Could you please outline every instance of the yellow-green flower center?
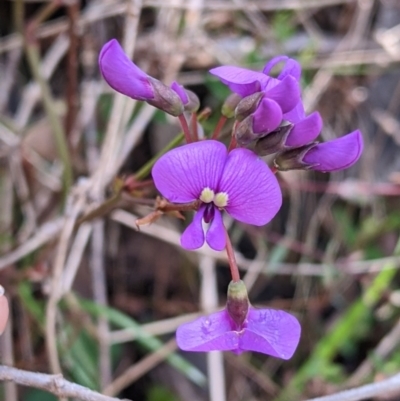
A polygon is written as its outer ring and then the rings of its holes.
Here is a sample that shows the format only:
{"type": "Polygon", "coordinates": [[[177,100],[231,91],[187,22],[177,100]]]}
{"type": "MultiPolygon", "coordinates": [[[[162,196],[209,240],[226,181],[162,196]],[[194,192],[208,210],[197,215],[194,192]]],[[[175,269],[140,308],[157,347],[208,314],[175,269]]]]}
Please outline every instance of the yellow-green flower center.
{"type": "Polygon", "coordinates": [[[213,190],[208,187],[207,187],[202,190],[202,191],[199,198],[202,202],[208,204],[212,202],[213,202],[215,206],[219,208],[223,208],[227,206],[229,198],[228,194],[225,192],[218,192],[216,195],[213,190]]]}
{"type": "Polygon", "coordinates": [[[222,208],[227,206],[229,197],[228,198],[228,194],[225,192],[218,192],[214,197],[214,203],[218,208],[222,208]]]}
{"type": "Polygon", "coordinates": [[[203,189],[200,196],[200,200],[205,203],[210,203],[213,201],[214,197],[214,191],[208,187],[207,187],[203,189]]]}

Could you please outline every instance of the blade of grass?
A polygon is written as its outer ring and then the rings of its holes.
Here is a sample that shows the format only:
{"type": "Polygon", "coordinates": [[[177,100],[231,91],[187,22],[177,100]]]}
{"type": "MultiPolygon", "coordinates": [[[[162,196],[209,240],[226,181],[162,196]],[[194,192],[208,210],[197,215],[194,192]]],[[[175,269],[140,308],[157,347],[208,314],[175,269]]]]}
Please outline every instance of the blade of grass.
{"type": "MultiPolygon", "coordinates": [[[[151,351],[157,351],[163,344],[162,342],[142,329],[140,325],[134,320],[118,310],[108,307],[96,304],[91,301],[80,298],[76,300],[83,310],[96,317],[104,317],[112,324],[120,328],[135,330],[136,331],[137,341],[145,348],[151,351]]],[[[179,371],[190,380],[201,387],[206,383],[206,379],[203,373],[182,357],[176,354],[171,354],[165,359],[168,363],[179,371]]]]}
{"type": "Polygon", "coordinates": [[[388,287],[397,271],[395,268],[387,265],[383,270],[378,273],[371,284],[360,298],[354,302],[336,323],[332,330],[328,333],[319,341],[310,357],[300,368],[289,384],[274,401],[288,401],[297,399],[309,379],[317,377],[329,366],[336,355],[346,344],[357,336],[359,327],[367,316],[370,316],[373,307],[378,303],[384,292],[388,287]]]}

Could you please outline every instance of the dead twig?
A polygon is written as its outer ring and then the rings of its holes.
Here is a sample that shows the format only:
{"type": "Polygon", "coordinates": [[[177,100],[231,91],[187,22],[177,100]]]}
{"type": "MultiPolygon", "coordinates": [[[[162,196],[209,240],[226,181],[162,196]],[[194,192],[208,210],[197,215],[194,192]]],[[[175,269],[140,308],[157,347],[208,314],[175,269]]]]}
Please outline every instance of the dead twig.
{"type": "Polygon", "coordinates": [[[63,375],[52,375],[26,371],[2,365],[0,367],[0,381],[10,381],[25,386],[41,389],[49,392],[59,397],[72,397],[84,401],[122,401],[120,399],[103,395],[72,382],[68,381],[61,376],[63,375]]]}
{"type": "Polygon", "coordinates": [[[400,374],[396,374],[390,378],[379,382],[370,384],[353,389],[326,396],[314,398],[306,401],[357,401],[364,400],[383,395],[386,397],[396,395],[400,393],[400,374]]]}

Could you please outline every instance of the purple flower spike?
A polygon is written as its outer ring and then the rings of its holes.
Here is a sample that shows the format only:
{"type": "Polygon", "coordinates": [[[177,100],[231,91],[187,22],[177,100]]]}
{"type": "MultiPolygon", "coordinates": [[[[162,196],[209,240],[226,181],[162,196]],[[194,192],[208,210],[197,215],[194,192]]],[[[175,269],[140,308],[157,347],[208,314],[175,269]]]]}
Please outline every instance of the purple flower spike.
{"type": "Polygon", "coordinates": [[[257,309],[250,307],[246,319],[240,327],[233,321],[226,310],[214,313],[206,317],[202,317],[192,322],[181,325],[177,330],[176,334],[177,344],[182,350],[203,352],[214,351],[231,351],[237,354],[247,351],[255,351],[286,360],[291,358],[297,347],[300,338],[301,328],[297,319],[289,313],[280,310],[264,309],[257,309]]]}
{"type": "Polygon", "coordinates": [[[116,39],[112,39],[103,46],[99,56],[99,64],[100,70],[104,78],[107,82],[114,90],[134,99],[147,101],[154,98],[154,92],[149,81],[149,76],[136,66],[126,55],[116,39]]]}
{"type": "Polygon", "coordinates": [[[266,164],[261,160],[250,150],[239,148],[228,153],[226,148],[222,143],[210,140],[190,144],[171,150],[160,158],[153,167],[152,174],[156,187],[163,196],[171,202],[178,203],[184,203],[200,200],[200,207],[193,220],[186,229],[181,238],[181,244],[186,249],[196,249],[203,245],[205,240],[213,250],[222,250],[225,246],[225,231],[222,220],[221,211],[225,210],[233,217],[242,222],[259,226],[266,224],[273,218],[280,208],[282,200],[282,196],[277,180],[266,164]],[[203,223],[209,224],[205,235],[203,229],[203,223]]]}
{"type": "Polygon", "coordinates": [[[300,147],[309,143],[315,140],[321,131],[323,123],[320,115],[318,112],[314,112],[307,117],[300,121],[295,124],[294,125],[287,138],[285,144],[286,147],[300,147]]]}
{"type": "Polygon", "coordinates": [[[315,145],[303,156],[302,161],[311,166],[311,169],[324,172],[329,172],[336,171],[348,168],[357,162],[361,155],[363,148],[363,140],[361,131],[357,130],[340,138],[315,145]]]}

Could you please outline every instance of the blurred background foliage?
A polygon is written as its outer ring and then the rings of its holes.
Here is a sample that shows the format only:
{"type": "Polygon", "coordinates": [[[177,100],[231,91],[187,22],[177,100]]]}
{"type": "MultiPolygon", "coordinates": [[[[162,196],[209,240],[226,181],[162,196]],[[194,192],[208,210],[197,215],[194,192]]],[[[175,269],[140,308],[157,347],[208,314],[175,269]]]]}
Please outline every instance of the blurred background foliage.
{"type": "MultiPolygon", "coordinates": [[[[123,398],[148,401],[197,400],[298,400],[333,393],[342,389],[382,379],[400,370],[400,293],[399,289],[400,245],[400,128],[400,3],[396,0],[179,0],[93,0],[89,1],[3,0],[0,6],[0,284],[4,286],[13,311],[6,331],[0,339],[2,363],[28,370],[63,374],[66,378],[95,390],[123,398]],[[206,72],[219,64],[238,65],[259,70],[274,55],[286,54],[299,60],[303,67],[303,98],[308,112],[318,110],[324,119],[323,140],[333,139],[360,127],[364,135],[365,149],[361,160],[348,171],[331,174],[297,171],[278,174],[285,201],[277,217],[265,228],[248,227],[226,219],[253,305],[290,310],[301,320],[303,331],[300,347],[291,361],[284,362],[259,354],[213,356],[179,352],[173,340],[177,325],[224,305],[230,275],[224,255],[205,250],[189,253],[179,247],[179,234],[187,223],[167,216],[137,232],[134,220],[151,212],[156,191],[149,182],[131,192],[124,186],[128,177],[149,179],[149,161],[166,146],[176,146],[180,141],[178,121],[145,105],[115,95],[98,74],[97,57],[102,45],[115,36],[142,69],[166,83],[176,80],[199,95],[205,135],[211,134],[219,118],[220,108],[229,91],[206,72]]],[[[54,401],[52,394],[0,383],[1,400],[54,401]]],[[[231,127],[227,123],[221,137],[228,141],[231,127]]]]}

